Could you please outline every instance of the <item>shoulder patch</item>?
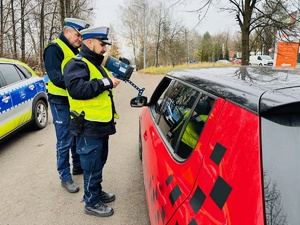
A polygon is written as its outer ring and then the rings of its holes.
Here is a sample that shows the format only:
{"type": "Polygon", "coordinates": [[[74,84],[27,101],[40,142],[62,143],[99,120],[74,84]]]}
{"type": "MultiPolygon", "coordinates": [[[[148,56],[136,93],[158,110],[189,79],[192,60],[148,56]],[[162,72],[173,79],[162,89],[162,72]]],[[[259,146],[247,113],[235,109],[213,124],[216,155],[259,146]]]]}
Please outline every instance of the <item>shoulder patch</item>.
{"type": "Polygon", "coordinates": [[[79,55],[75,55],[77,56],[73,59],[79,61],[80,60],[81,61],[82,60],[82,56],[78,54],[79,55]]]}

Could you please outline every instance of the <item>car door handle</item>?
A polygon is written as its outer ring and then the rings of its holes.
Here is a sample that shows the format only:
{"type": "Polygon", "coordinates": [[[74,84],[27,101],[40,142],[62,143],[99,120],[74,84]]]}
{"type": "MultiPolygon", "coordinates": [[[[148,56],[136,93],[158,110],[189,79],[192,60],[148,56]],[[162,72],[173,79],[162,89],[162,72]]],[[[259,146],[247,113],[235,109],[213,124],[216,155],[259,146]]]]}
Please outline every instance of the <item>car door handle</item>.
{"type": "Polygon", "coordinates": [[[147,132],[146,130],[143,135],[144,140],[147,140],[148,137],[147,132]]]}
{"type": "Polygon", "coordinates": [[[2,98],[2,102],[7,103],[8,103],[8,102],[11,98],[11,96],[5,96],[2,98]]]}
{"type": "Polygon", "coordinates": [[[166,200],[163,193],[163,188],[161,184],[159,183],[161,182],[157,182],[157,186],[158,200],[161,205],[164,206],[166,205],[166,200]]]}

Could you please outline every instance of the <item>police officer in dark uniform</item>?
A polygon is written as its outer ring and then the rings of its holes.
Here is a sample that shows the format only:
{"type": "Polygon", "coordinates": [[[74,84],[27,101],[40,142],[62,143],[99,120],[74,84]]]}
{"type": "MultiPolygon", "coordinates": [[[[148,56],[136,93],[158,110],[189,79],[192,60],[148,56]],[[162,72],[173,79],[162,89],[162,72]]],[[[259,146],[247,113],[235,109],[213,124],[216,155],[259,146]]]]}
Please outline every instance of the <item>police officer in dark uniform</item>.
{"type": "Polygon", "coordinates": [[[64,78],[68,93],[72,118],[71,121],[71,133],[76,136],[76,144],[77,152],[80,156],[82,169],[83,167],[84,187],[85,213],[102,217],[106,216],[110,216],[114,213],[113,209],[105,204],[115,200],[115,195],[103,191],[101,185],[103,168],[106,162],[108,154],[108,137],[116,132],[114,118],[118,117],[116,113],[113,98],[113,90],[121,81],[113,77],[110,74],[101,64],[104,58],[103,54],[107,51],[106,45],[110,43],[108,39],[109,27],[99,27],[91,29],[85,29],[81,31],[83,42],[80,52],[74,59],[65,59],[62,65],[64,73],[64,78]]]}
{"type": "Polygon", "coordinates": [[[57,167],[62,186],[70,193],[74,193],[79,191],[79,187],[74,183],[70,172],[69,153],[71,151],[73,162],[73,175],[82,174],[82,169],[80,165],[80,160],[79,156],[76,152],[75,141],[73,136],[69,132],[69,125],[70,121],[69,110],[69,106],[65,83],[61,71],[61,64],[64,58],[74,56],[79,53],[78,48],[80,47],[82,40],[81,35],[79,31],[89,26],[87,22],[83,20],[72,18],[65,18],[66,23],[59,37],[47,45],[44,51],[44,64],[49,78],[48,89],[48,99],[53,118],[53,123],[55,127],[57,141],[56,145],[57,167]]]}

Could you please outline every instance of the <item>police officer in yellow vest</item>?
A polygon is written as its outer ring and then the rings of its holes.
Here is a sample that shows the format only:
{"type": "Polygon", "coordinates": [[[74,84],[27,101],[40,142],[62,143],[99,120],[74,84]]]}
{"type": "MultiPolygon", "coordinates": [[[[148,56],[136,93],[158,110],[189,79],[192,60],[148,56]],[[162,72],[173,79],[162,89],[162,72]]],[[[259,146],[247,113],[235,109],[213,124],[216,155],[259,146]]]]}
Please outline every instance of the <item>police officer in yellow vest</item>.
{"type": "Polygon", "coordinates": [[[44,64],[49,77],[48,90],[48,99],[53,118],[53,123],[55,127],[57,141],[56,145],[57,169],[61,180],[61,184],[69,193],[79,192],[79,188],[73,181],[70,171],[69,154],[71,149],[73,168],[73,175],[81,174],[82,170],[79,156],[76,151],[74,136],[70,135],[69,130],[70,117],[69,114],[69,105],[66,88],[61,71],[61,64],[64,58],[74,56],[79,52],[79,48],[82,42],[81,35],[79,31],[89,26],[87,22],[83,20],[72,18],[65,18],[66,23],[59,37],[47,45],[44,51],[44,64]]]}
{"type": "MultiPolygon", "coordinates": [[[[192,113],[191,109],[187,110],[186,112],[180,119],[170,130],[167,136],[171,138],[171,144],[175,149],[176,144],[186,120],[189,118],[189,120],[182,135],[181,140],[179,144],[178,151],[177,153],[183,158],[187,158],[195,147],[198,141],[200,135],[205,124],[208,119],[208,115],[215,101],[210,97],[200,100],[197,104],[195,108],[192,113]]],[[[189,108],[191,108],[195,100],[195,96],[192,96],[190,101],[188,104],[189,108]]]]}
{"type": "Polygon", "coordinates": [[[98,216],[110,216],[114,213],[113,209],[105,204],[115,200],[115,195],[103,191],[101,185],[103,168],[106,162],[108,154],[108,144],[109,136],[116,132],[114,119],[117,115],[115,109],[113,98],[113,90],[121,81],[113,77],[110,74],[101,64],[104,57],[103,55],[107,50],[106,44],[111,45],[108,39],[109,27],[99,27],[91,29],[85,29],[80,32],[82,34],[83,44],[79,53],[76,57],[70,60],[65,59],[62,65],[65,83],[67,88],[72,118],[70,130],[72,134],[76,136],[76,142],[77,152],[80,156],[81,161],[81,165],[83,169],[84,189],[85,213],[98,216]]]}

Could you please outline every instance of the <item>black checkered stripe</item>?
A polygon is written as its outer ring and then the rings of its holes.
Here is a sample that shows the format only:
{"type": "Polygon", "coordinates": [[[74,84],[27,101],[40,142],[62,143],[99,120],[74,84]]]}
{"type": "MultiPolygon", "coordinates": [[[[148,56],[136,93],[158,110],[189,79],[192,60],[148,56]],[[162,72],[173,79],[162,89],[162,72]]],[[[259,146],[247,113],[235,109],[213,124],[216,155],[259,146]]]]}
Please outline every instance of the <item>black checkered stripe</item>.
{"type": "MultiPolygon", "coordinates": [[[[219,175],[213,186],[209,196],[215,203],[220,209],[222,209],[228,198],[233,188],[219,175]]],[[[199,185],[195,190],[192,197],[189,202],[189,203],[195,214],[200,210],[207,197],[199,185]]],[[[227,149],[219,143],[216,144],[210,156],[210,158],[215,164],[219,166],[224,156],[227,149]]],[[[181,195],[182,193],[179,186],[177,184],[171,192],[169,196],[169,199],[172,205],[173,206],[176,201],[181,195]]],[[[187,225],[199,225],[194,218],[187,225]]],[[[166,181],[167,187],[173,179],[171,174],[166,181]]],[[[165,213],[163,207],[161,217],[162,221],[166,220],[165,219],[165,213]]],[[[175,225],[180,225],[177,221],[175,225]]],[[[153,193],[153,197],[155,197],[155,193],[153,193]]],[[[157,216],[159,218],[159,212],[157,216]]]]}

